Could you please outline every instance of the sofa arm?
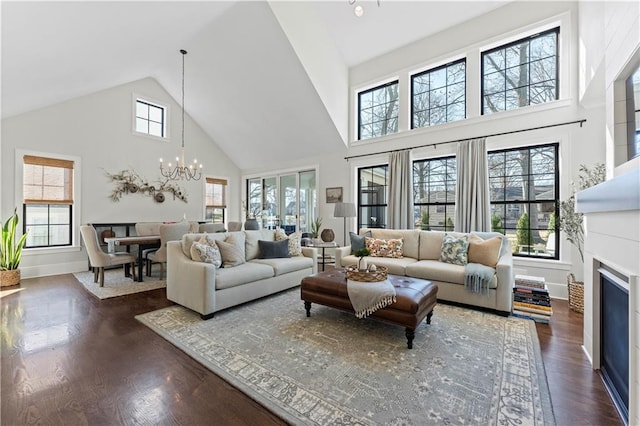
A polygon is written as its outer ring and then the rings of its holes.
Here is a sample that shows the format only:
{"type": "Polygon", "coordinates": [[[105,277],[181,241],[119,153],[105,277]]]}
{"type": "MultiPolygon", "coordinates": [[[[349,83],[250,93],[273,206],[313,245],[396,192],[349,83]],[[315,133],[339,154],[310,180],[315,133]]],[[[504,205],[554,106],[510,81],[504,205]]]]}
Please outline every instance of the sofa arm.
{"type": "Polygon", "coordinates": [[[185,256],[182,250],[181,241],[167,241],[167,298],[179,304],[195,311],[203,315],[207,315],[215,312],[215,287],[216,269],[213,264],[200,262],[196,262],[185,256]]]}
{"type": "Polygon", "coordinates": [[[338,247],[335,250],[335,254],[336,268],[341,268],[345,266],[342,263],[342,259],[347,256],[351,254],[351,246],[349,245],[350,246],[338,247]]]}
{"type": "Polygon", "coordinates": [[[497,286],[497,292],[496,309],[500,311],[511,312],[512,307],[514,280],[513,265],[513,258],[510,246],[499,259],[496,266],[497,286]]]}
{"type": "Polygon", "coordinates": [[[315,248],[309,247],[302,247],[302,254],[306,257],[310,257],[313,261],[313,268],[312,272],[313,274],[317,273],[318,265],[317,255],[317,251],[315,248]]]}

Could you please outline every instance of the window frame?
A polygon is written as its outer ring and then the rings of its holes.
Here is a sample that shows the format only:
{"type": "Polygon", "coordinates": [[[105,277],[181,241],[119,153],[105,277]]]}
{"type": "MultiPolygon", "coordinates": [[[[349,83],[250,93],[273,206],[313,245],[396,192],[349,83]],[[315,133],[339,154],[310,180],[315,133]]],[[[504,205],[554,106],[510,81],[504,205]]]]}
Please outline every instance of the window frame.
{"type": "Polygon", "coordinates": [[[387,228],[388,199],[389,179],[389,164],[378,164],[378,165],[358,167],[357,172],[357,180],[358,184],[357,195],[357,229],[360,229],[364,227],[369,228],[387,228]],[[363,197],[362,178],[363,171],[375,169],[377,168],[385,168],[385,179],[384,177],[385,184],[380,186],[384,186],[384,203],[374,203],[362,204],[363,197]],[[368,220],[365,224],[363,218],[363,209],[382,209],[383,214],[377,215],[384,218],[384,223],[381,224],[371,225],[368,220]]]}
{"type": "MultiPolygon", "coordinates": [[[[357,140],[362,141],[386,136],[396,134],[399,132],[400,126],[399,120],[400,116],[400,79],[394,79],[394,80],[363,90],[356,91],[357,103],[357,140]],[[396,101],[398,113],[395,117],[396,123],[396,131],[391,133],[385,133],[384,135],[372,136],[362,139],[362,95],[371,92],[388,87],[396,85],[398,89],[398,95],[396,101]]],[[[374,105],[370,108],[373,109],[374,105]]]]}
{"type": "Polygon", "coordinates": [[[209,177],[205,177],[204,186],[205,184],[204,203],[204,216],[205,221],[211,220],[212,223],[226,223],[226,216],[227,202],[226,204],[228,189],[228,179],[220,178],[209,177]],[[222,186],[222,204],[208,204],[208,185],[214,185],[214,192],[215,190],[215,186],[222,186]],[[213,217],[209,218],[207,217],[207,213],[210,208],[215,212],[217,210],[221,210],[221,221],[215,221],[215,213],[213,213],[213,217]]]}
{"type": "MultiPolygon", "coordinates": [[[[517,110],[521,108],[532,106],[543,105],[560,99],[560,87],[561,83],[560,78],[560,69],[561,65],[560,54],[560,49],[561,39],[560,35],[561,25],[558,25],[553,28],[538,32],[498,46],[485,50],[480,51],[480,109],[480,116],[486,116],[511,111],[517,110]],[[543,37],[550,34],[555,34],[556,38],[555,49],[555,98],[547,102],[532,104],[530,95],[527,98],[527,105],[516,107],[517,108],[499,110],[494,112],[489,112],[485,110],[485,64],[484,57],[489,54],[512,47],[526,41],[530,42],[537,38],[543,37]]],[[[531,73],[530,66],[528,66],[529,73],[527,85],[522,87],[527,87],[528,94],[530,94],[531,86],[531,73]]],[[[505,90],[497,93],[505,93],[505,104],[506,106],[507,80],[505,76],[505,90]]],[[[531,63],[529,54],[527,65],[531,63]]],[[[506,70],[506,62],[505,64],[505,72],[506,70]]]]}
{"type": "MultiPolygon", "coordinates": [[[[47,244],[35,245],[29,245],[29,238],[27,238],[24,248],[25,252],[35,249],[44,248],[63,248],[72,246],[75,240],[74,217],[77,196],[79,193],[76,182],[78,178],[76,169],[79,167],[77,160],[66,157],[53,154],[47,154],[27,152],[15,152],[20,165],[20,170],[16,170],[16,175],[20,177],[15,182],[19,182],[20,188],[19,195],[22,206],[22,235],[26,234],[28,227],[47,227],[47,244]],[[26,182],[24,174],[26,165],[32,165],[44,167],[54,167],[64,169],[70,171],[70,181],[64,185],[66,189],[63,199],[43,198],[34,198],[26,199],[24,188],[26,182]],[[68,218],[67,223],[63,223],[68,229],[68,238],[65,243],[57,244],[51,244],[51,226],[56,225],[51,223],[51,206],[64,206],[68,207],[68,218]],[[42,224],[30,223],[27,214],[29,206],[47,206],[47,224],[42,224]]],[[[45,186],[44,176],[41,184],[45,186]]]]}
{"type": "Polygon", "coordinates": [[[164,102],[150,98],[150,97],[134,93],[132,95],[132,133],[136,135],[150,138],[162,141],[167,141],[170,139],[169,134],[169,121],[170,109],[168,104],[164,102]],[[137,103],[140,102],[155,107],[160,108],[163,112],[162,132],[162,136],[158,136],[147,132],[142,132],[137,129],[137,103]]]}
{"type": "MultiPolygon", "coordinates": [[[[466,95],[467,85],[467,57],[448,62],[445,64],[412,74],[409,76],[410,94],[410,130],[426,128],[443,124],[465,120],[467,117],[467,99],[466,95]],[[423,126],[417,126],[414,119],[415,109],[415,91],[414,82],[415,78],[430,74],[445,68],[447,71],[449,67],[460,64],[464,64],[463,101],[464,109],[462,118],[457,120],[448,120],[448,112],[450,104],[446,101],[444,105],[446,119],[443,123],[430,124],[423,126]]],[[[445,92],[449,86],[448,82],[445,82],[445,92]]],[[[432,91],[430,86],[429,91],[429,97],[432,91]]],[[[429,108],[423,111],[431,111],[430,105],[429,108]]]]}
{"type": "MultiPolygon", "coordinates": [[[[447,224],[447,217],[452,218],[452,223],[455,219],[455,191],[457,188],[457,173],[454,177],[454,197],[453,201],[437,202],[416,202],[416,191],[419,187],[420,181],[416,179],[416,167],[417,163],[425,163],[439,161],[444,161],[453,160],[457,170],[457,160],[455,155],[448,155],[442,157],[414,160],[412,164],[413,182],[413,190],[414,220],[415,226],[425,230],[435,230],[449,232],[455,231],[453,226],[449,227],[447,224]],[[431,225],[431,215],[429,211],[431,206],[435,207],[436,213],[442,208],[444,208],[443,212],[445,217],[443,225],[431,225]],[[422,208],[426,206],[429,217],[429,222],[425,228],[422,222],[422,208]],[[416,217],[415,212],[420,212],[420,216],[416,217]],[[447,213],[450,208],[453,214],[447,213]]],[[[450,182],[445,179],[445,187],[449,186],[450,182]]],[[[445,167],[449,167],[447,164],[445,167]]],[[[430,199],[430,190],[429,197],[430,199]]]]}

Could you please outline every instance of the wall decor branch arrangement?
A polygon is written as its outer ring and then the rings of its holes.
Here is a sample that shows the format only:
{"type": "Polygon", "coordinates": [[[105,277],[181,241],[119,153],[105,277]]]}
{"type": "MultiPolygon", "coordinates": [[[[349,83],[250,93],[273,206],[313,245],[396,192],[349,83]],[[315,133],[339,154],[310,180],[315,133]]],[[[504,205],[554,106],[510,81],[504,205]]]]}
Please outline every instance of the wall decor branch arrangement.
{"type": "Polygon", "coordinates": [[[142,178],[134,170],[125,170],[115,173],[110,173],[105,170],[105,174],[111,181],[115,183],[115,187],[111,193],[111,198],[114,202],[118,202],[123,195],[139,193],[139,194],[152,197],[156,202],[161,203],[165,201],[165,193],[169,193],[173,195],[174,200],[177,199],[187,203],[187,196],[186,191],[175,183],[169,183],[170,179],[160,180],[155,181],[155,185],[142,178]]]}

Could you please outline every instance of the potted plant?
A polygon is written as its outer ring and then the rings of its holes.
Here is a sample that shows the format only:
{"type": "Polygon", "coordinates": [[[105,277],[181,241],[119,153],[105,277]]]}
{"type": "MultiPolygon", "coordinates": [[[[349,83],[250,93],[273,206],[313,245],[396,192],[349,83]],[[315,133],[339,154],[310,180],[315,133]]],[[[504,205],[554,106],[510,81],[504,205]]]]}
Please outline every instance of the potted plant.
{"type": "Polygon", "coordinates": [[[354,252],[354,255],[358,257],[359,258],[357,266],[359,271],[363,271],[367,270],[367,263],[365,257],[370,255],[370,251],[366,248],[360,248],[354,252]]]}
{"type": "Polygon", "coordinates": [[[257,218],[262,214],[262,208],[258,205],[251,206],[247,206],[247,202],[243,201],[243,209],[245,212],[245,222],[244,226],[245,230],[256,230],[260,229],[260,227],[257,218]]]}
{"type": "MultiPolygon", "coordinates": [[[[583,246],[584,242],[583,214],[575,211],[575,195],[577,191],[583,190],[600,183],[605,180],[606,170],[604,164],[599,163],[590,168],[582,164],[579,169],[579,179],[578,186],[572,181],[572,195],[566,200],[560,202],[559,217],[557,218],[559,229],[565,233],[566,239],[578,249],[582,261],[584,262],[583,246]]],[[[573,273],[569,273],[567,277],[568,285],[569,307],[575,311],[582,312],[584,304],[583,300],[584,294],[583,282],[576,281],[573,273]]]]}
{"type": "Polygon", "coordinates": [[[310,232],[312,240],[314,244],[319,244],[323,242],[319,237],[322,224],[322,219],[321,217],[317,217],[311,224],[311,232],[310,232]]]}
{"type": "Polygon", "coordinates": [[[2,228],[2,232],[0,248],[0,287],[16,285],[20,283],[20,274],[19,265],[21,260],[22,250],[26,241],[27,234],[22,235],[19,239],[16,239],[16,233],[18,222],[17,207],[13,214],[4,224],[2,228]]]}

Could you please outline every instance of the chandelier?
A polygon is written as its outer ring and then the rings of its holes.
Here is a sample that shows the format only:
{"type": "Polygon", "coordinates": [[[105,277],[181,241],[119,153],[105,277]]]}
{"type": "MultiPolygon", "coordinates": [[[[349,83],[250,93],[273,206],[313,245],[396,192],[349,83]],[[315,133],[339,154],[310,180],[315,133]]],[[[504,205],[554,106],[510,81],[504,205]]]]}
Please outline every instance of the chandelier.
{"type": "Polygon", "coordinates": [[[196,158],[190,166],[185,166],[184,155],[184,132],[185,126],[184,97],[185,89],[184,91],[185,60],[186,50],[182,49],[179,51],[182,55],[182,121],[181,144],[180,156],[176,158],[176,164],[174,168],[170,162],[167,168],[164,167],[163,158],[160,159],[160,171],[162,176],[171,180],[199,180],[201,177],[202,164],[198,164],[196,158]]]}
{"type": "MultiPolygon", "coordinates": [[[[356,5],[354,9],[354,14],[358,17],[362,17],[364,14],[364,10],[363,6],[359,5],[356,5]]],[[[353,5],[356,1],[357,0],[348,0],[349,4],[349,5],[353,5]]],[[[379,6],[380,8],[380,0],[376,0],[378,8],[379,6]]]]}

